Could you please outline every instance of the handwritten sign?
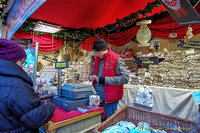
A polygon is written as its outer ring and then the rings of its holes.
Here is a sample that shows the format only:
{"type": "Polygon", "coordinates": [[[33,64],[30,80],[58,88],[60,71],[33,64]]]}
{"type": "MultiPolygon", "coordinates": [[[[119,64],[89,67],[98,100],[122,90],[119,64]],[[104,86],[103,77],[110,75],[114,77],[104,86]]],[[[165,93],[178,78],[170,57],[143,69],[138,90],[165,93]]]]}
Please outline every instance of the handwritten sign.
{"type": "Polygon", "coordinates": [[[139,58],[135,58],[135,63],[138,64],[158,64],[159,62],[159,58],[157,57],[137,57],[139,58]]]}
{"type": "Polygon", "coordinates": [[[12,36],[19,28],[25,21],[28,17],[32,15],[32,13],[36,11],[46,0],[16,0],[7,18],[7,39],[10,39],[12,36]]]}
{"type": "Polygon", "coordinates": [[[196,92],[192,93],[192,94],[194,101],[195,105],[196,105],[200,104],[200,91],[196,92]]]}
{"type": "Polygon", "coordinates": [[[178,45],[178,47],[189,48],[200,48],[200,41],[189,41],[189,42],[188,46],[184,41],[185,40],[179,40],[178,45]]]}

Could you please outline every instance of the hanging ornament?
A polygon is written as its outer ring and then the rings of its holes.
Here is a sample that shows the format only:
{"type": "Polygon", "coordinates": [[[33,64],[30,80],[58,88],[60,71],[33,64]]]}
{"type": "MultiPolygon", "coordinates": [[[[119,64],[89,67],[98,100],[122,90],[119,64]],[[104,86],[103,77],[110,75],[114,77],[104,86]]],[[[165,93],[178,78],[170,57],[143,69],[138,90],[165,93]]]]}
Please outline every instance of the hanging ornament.
{"type": "Polygon", "coordinates": [[[186,33],[186,36],[184,36],[184,41],[186,44],[187,46],[189,43],[189,41],[193,36],[192,30],[193,31],[191,26],[188,26],[188,29],[186,33]]]}
{"type": "Polygon", "coordinates": [[[192,30],[193,32],[191,25],[190,27],[189,25],[188,30],[186,33],[187,39],[191,39],[193,36],[192,30]]]}
{"type": "Polygon", "coordinates": [[[137,33],[136,38],[139,43],[143,45],[146,45],[149,41],[151,38],[151,32],[149,28],[148,29],[147,24],[150,24],[151,22],[151,20],[143,20],[139,22],[137,22],[137,25],[141,25],[140,28],[137,33]]]}

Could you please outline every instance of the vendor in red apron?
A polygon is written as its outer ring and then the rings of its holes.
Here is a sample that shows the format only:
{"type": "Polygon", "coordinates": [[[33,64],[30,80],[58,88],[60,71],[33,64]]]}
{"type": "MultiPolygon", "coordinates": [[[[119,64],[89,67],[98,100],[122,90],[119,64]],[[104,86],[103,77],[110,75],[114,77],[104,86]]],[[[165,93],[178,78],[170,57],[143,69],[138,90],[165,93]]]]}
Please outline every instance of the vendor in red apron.
{"type": "Polygon", "coordinates": [[[93,82],[94,87],[97,93],[100,97],[104,108],[105,110],[105,120],[109,117],[116,111],[117,105],[119,101],[123,96],[123,84],[124,84],[128,83],[129,77],[128,73],[126,69],[126,66],[123,59],[119,55],[112,51],[105,40],[101,38],[97,38],[94,42],[93,47],[93,51],[95,52],[95,56],[96,56],[94,64],[94,68],[89,77],[89,80],[93,82]]]}

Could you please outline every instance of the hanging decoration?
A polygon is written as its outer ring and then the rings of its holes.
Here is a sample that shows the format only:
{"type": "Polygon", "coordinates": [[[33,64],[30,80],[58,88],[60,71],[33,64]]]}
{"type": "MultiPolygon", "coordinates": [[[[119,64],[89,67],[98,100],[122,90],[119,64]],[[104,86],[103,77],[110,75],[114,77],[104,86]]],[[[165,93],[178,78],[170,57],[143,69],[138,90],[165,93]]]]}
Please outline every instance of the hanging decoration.
{"type": "Polygon", "coordinates": [[[138,24],[136,25],[140,25],[140,28],[137,33],[136,36],[137,41],[144,46],[145,44],[145,46],[148,45],[149,40],[150,42],[151,36],[151,32],[149,28],[148,29],[147,24],[150,24],[151,22],[151,20],[144,20],[136,23],[138,24]]]}
{"type": "Polygon", "coordinates": [[[190,42],[190,40],[193,36],[192,30],[193,31],[191,27],[192,26],[189,26],[187,32],[186,31],[186,36],[184,36],[184,41],[186,44],[187,46],[190,42]]]}
{"type": "Polygon", "coordinates": [[[190,27],[189,25],[188,30],[186,33],[187,39],[191,39],[193,36],[192,30],[193,32],[191,25],[190,27]]]}

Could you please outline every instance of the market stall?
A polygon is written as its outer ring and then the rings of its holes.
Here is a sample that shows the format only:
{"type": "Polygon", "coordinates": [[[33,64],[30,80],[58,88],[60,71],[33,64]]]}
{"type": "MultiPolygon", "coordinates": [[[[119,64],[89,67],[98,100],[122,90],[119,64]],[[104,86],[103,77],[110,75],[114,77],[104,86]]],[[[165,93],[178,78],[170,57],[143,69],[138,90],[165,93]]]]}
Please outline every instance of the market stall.
{"type": "MultiPolygon", "coordinates": [[[[52,102],[57,106],[53,117],[45,126],[47,132],[84,132],[92,129],[101,123],[101,116],[103,113],[103,107],[84,113],[77,111],[77,107],[88,105],[88,100],[89,96],[96,93],[93,92],[76,99],[74,95],[79,96],[88,90],[76,91],[76,85],[81,86],[86,86],[91,90],[91,83],[88,82],[88,77],[93,68],[94,56],[92,49],[94,40],[99,36],[109,43],[109,47],[115,52],[121,55],[125,62],[129,72],[130,80],[128,84],[124,85],[124,96],[119,102],[118,107],[118,111],[125,105],[129,105],[149,110],[143,114],[151,114],[150,111],[163,114],[160,119],[166,114],[194,120],[198,114],[199,107],[195,105],[191,94],[200,90],[200,53],[199,49],[200,35],[200,25],[195,23],[191,25],[180,25],[169,14],[159,0],[151,0],[138,2],[134,1],[100,1],[77,1],[63,0],[59,2],[51,0],[44,1],[37,6],[38,10],[33,13],[31,1],[28,5],[21,1],[15,2],[12,7],[19,7],[17,8],[11,8],[10,14],[2,14],[5,18],[8,17],[7,21],[2,22],[8,24],[8,34],[10,39],[13,34],[13,38],[28,39],[32,40],[33,47],[37,46],[39,51],[35,58],[34,71],[37,67],[37,73],[29,75],[36,77],[34,87],[43,102],[52,102]],[[55,69],[55,62],[70,62],[70,66],[62,70],[62,72],[55,69]],[[46,30],[47,26],[58,28],[56,32],[46,30]],[[19,21],[20,16],[23,16],[23,21],[19,21]],[[41,24],[46,27],[42,30],[41,24]],[[29,12],[29,5],[32,12],[29,12]],[[62,93],[57,89],[62,89],[62,93]],[[86,14],[91,17],[85,17],[86,14]]],[[[190,0],[190,8],[194,7],[196,16],[200,11],[200,4],[195,0],[190,0]]],[[[181,6],[181,11],[174,13],[179,16],[183,9],[181,6]]],[[[33,67],[32,65],[28,72],[32,71],[33,67]]],[[[170,116],[171,120],[175,118],[170,116]]],[[[131,120],[126,116],[127,120],[131,120]]],[[[183,3],[178,3],[179,6],[183,3]]]]}

